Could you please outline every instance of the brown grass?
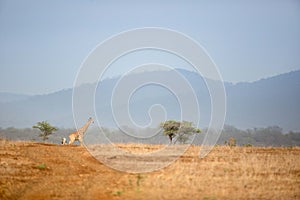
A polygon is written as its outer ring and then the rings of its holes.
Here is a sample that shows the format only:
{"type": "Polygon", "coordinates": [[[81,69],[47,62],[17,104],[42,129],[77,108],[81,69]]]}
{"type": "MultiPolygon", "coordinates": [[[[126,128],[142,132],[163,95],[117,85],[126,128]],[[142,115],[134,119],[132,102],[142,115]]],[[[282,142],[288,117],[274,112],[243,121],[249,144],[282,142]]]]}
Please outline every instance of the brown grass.
{"type": "MultiPolygon", "coordinates": [[[[113,170],[100,163],[89,154],[85,148],[77,146],[65,146],[27,142],[14,142],[1,140],[0,145],[0,199],[212,199],[300,199],[300,147],[286,148],[231,147],[217,146],[205,158],[201,159],[197,156],[201,147],[193,146],[173,164],[161,170],[149,173],[137,174],[130,174],[113,170]]],[[[133,152],[148,152],[155,151],[163,146],[157,145],[125,144],[116,144],[120,147],[133,152]]]]}

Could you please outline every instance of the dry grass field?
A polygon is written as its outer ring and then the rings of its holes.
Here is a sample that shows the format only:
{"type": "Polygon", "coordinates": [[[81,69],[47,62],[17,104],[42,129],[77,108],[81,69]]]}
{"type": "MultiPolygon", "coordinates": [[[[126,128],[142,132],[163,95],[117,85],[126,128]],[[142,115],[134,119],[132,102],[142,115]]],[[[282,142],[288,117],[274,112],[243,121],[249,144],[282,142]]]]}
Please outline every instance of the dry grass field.
{"type": "MultiPolygon", "coordinates": [[[[222,199],[300,199],[300,147],[286,148],[238,147],[217,146],[203,159],[197,158],[201,146],[193,146],[182,156],[171,165],[163,169],[149,173],[133,174],[116,171],[104,165],[95,159],[84,147],[76,146],[65,146],[43,143],[19,142],[0,140],[0,199],[173,199],[201,199],[205,200],[222,199]]],[[[140,152],[148,152],[161,148],[157,145],[125,144],[118,144],[118,146],[129,151],[140,152]]],[[[163,158],[156,162],[164,162],[163,158]]],[[[126,165],[126,159],[123,164],[126,165]]],[[[103,151],[106,155],[108,152],[103,151]]]]}

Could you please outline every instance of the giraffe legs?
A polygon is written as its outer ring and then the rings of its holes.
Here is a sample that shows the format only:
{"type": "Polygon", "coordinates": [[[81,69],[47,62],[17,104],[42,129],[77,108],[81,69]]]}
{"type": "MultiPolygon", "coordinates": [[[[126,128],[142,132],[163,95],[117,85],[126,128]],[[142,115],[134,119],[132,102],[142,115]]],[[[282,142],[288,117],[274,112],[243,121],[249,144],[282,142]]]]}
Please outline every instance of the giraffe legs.
{"type": "Polygon", "coordinates": [[[70,137],[69,135],[70,142],[69,140],[69,145],[74,143],[75,139],[74,137],[70,137]]]}
{"type": "Polygon", "coordinates": [[[79,140],[80,141],[80,145],[83,146],[83,137],[79,137],[78,141],[79,140]]]}

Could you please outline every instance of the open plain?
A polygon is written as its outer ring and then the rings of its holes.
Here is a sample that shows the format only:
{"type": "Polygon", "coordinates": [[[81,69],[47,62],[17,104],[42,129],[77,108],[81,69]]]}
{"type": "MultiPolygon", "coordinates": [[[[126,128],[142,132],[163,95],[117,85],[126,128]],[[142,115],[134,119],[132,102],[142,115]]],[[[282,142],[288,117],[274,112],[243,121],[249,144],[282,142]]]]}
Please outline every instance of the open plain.
{"type": "MultiPolygon", "coordinates": [[[[94,158],[84,147],[73,145],[58,145],[46,143],[0,140],[0,199],[174,199],[204,199],[208,200],[219,199],[300,199],[300,147],[281,148],[263,147],[239,147],[217,146],[205,157],[201,159],[197,156],[201,146],[191,146],[188,151],[173,163],[163,169],[147,173],[126,173],[111,169],[94,158]]],[[[142,153],[160,149],[161,145],[133,144],[117,144],[117,146],[131,152],[138,152],[142,153]]],[[[158,162],[164,162],[164,159],[152,158],[158,162]]],[[[126,165],[126,157],[123,164],[126,165]]]]}

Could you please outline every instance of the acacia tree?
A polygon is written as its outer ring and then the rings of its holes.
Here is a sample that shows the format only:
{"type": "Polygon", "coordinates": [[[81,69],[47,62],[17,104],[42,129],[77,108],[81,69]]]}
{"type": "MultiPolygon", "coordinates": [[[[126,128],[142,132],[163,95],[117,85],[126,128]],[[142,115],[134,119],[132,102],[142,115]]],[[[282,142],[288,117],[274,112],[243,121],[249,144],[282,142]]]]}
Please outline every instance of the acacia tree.
{"type": "Polygon", "coordinates": [[[159,125],[164,129],[164,134],[169,137],[170,143],[171,145],[175,137],[174,145],[177,141],[181,143],[185,143],[189,140],[190,136],[196,133],[201,133],[201,130],[194,127],[193,126],[192,122],[184,121],[180,122],[173,120],[170,120],[163,122],[159,125]]]}
{"type": "Polygon", "coordinates": [[[53,132],[58,130],[59,129],[51,125],[46,121],[41,121],[43,122],[37,122],[37,124],[33,126],[32,127],[32,128],[36,128],[40,130],[42,132],[39,136],[43,138],[43,142],[44,141],[49,138],[47,137],[53,133],[53,132]]]}

